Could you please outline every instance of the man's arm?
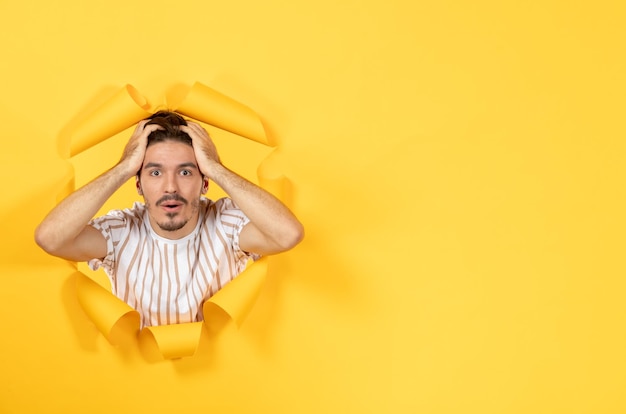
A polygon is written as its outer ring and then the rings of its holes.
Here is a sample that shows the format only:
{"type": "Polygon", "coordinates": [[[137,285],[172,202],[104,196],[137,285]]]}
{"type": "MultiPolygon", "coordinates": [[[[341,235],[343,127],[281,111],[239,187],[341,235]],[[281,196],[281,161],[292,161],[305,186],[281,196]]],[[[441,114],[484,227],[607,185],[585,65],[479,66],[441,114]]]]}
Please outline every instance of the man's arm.
{"type": "Polygon", "coordinates": [[[107,251],[106,241],[100,232],[87,224],[111,195],[138,171],[141,167],[147,143],[147,136],[153,131],[160,128],[156,125],[149,125],[144,128],[146,121],[142,121],[138,125],[130,139],[119,162],[112,168],[78,190],[71,194],[60,203],[46,216],[35,232],[36,243],[49,254],[73,261],[84,261],[96,258],[103,258],[107,251]]]}
{"type": "Polygon", "coordinates": [[[242,250],[265,255],[278,253],[291,249],[301,241],[304,235],[304,230],[302,225],[292,212],[279,200],[268,192],[230,170],[221,164],[216,148],[208,134],[200,125],[188,121],[188,125],[180,128],[189,134],[192,139],[194,150],[200,171],[207,177],[217,183],[239,207],[251,221],[244,227],[239,237],[239,243],[242,250]]]}

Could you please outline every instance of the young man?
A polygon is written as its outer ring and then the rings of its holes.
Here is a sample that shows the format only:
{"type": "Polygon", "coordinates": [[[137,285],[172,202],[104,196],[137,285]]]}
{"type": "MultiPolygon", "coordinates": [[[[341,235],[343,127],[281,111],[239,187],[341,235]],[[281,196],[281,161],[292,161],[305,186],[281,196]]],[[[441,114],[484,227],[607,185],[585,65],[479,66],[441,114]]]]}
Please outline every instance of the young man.
{"type": "Polygon", "coordinates": [[[126,146],[119,162],[112,168],[66,198],[50,212],[36,230],[35,237],[37,244],[50,254],[73,261],[88,261],[92,269],[103,267],[111,281],[113,293],[141,313],[142,326],[182,323],[202,320],[202,303],[243,270],[248,260],[285,251],[299,243],[303,236],[303,227],[296,217],[275,197],[222,165],[215,146],[208,134],[201,126],[171,112],[161,111],[139,123],[126,146]],[[108,198],[123,184],[135,175],[138,193],[144,197],[144,203],[136,203],[131,209],[115,210],[102,217],[92,219],[108,198]],[[215,201],[203,197],[208,189],[209,179],[218,184],[230,197],[215,201]]]}

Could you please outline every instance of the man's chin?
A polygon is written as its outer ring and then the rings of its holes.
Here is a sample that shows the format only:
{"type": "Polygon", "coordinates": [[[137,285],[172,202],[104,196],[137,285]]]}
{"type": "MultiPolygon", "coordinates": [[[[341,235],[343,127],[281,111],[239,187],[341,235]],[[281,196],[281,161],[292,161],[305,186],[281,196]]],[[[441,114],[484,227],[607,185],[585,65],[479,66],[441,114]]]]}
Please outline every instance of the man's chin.
{"type": "Polygon", "coordinates": [[[181,229],[186,225],[188,221],[170,221],[162,223],[157,223],[160,229],[164,231],[171,232],[177,231],[181,229]]]}

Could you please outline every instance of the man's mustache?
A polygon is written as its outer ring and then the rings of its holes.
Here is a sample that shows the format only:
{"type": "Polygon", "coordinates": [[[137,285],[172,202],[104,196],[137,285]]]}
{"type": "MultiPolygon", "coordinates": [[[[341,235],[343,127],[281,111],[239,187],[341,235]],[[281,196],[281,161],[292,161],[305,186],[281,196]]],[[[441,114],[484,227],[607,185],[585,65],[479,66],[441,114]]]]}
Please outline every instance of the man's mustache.
{"type": "Polygon", "coordinates": [[[168,194],[170,195],[166,195],[161,198],[156,202],[156,206],[159,206],[165,202],[170,201],[178,201],[188,205],[188,201],[183,197],[177,194],[168,194]]]}

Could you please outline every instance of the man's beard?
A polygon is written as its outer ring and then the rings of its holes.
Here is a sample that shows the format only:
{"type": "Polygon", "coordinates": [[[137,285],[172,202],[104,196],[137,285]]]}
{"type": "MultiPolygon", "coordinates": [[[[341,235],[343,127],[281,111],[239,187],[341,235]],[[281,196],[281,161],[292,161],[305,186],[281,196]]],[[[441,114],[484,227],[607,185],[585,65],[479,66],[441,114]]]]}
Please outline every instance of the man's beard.
{"type": "MultiPolygon", "coordinates": [[[[162,231],[173,232],[182,229],[191,219],[199,210],[199,201],[198,199],[191,202],[192,209],[191,216],[187,218],[182,218],[177,221],[173,220],[181,213],[167,213],[166,216],[171,219],[166,222],[156,222],[156,223],[162,231]]],[[[158,200],[155,204],[159,206],[165,202],[170,200],[174,200],[179,201],[186,205],[190,203],[184,198],[177,194],[172,195],[167,195],[158,200]]]]}
{"type": "Polygon", "coordinates": [[[179,221],[173,221],[174,217],[178,214],[168,214],[166,215],[172,219],[173,220],[163,223],[161,223],[157,222],[157,225],[162,229],[160,230],[171,232],[179,230],[182,228],[189,222],[190,218],[186,219],[187,220],[183,219],[179,221]]]}

